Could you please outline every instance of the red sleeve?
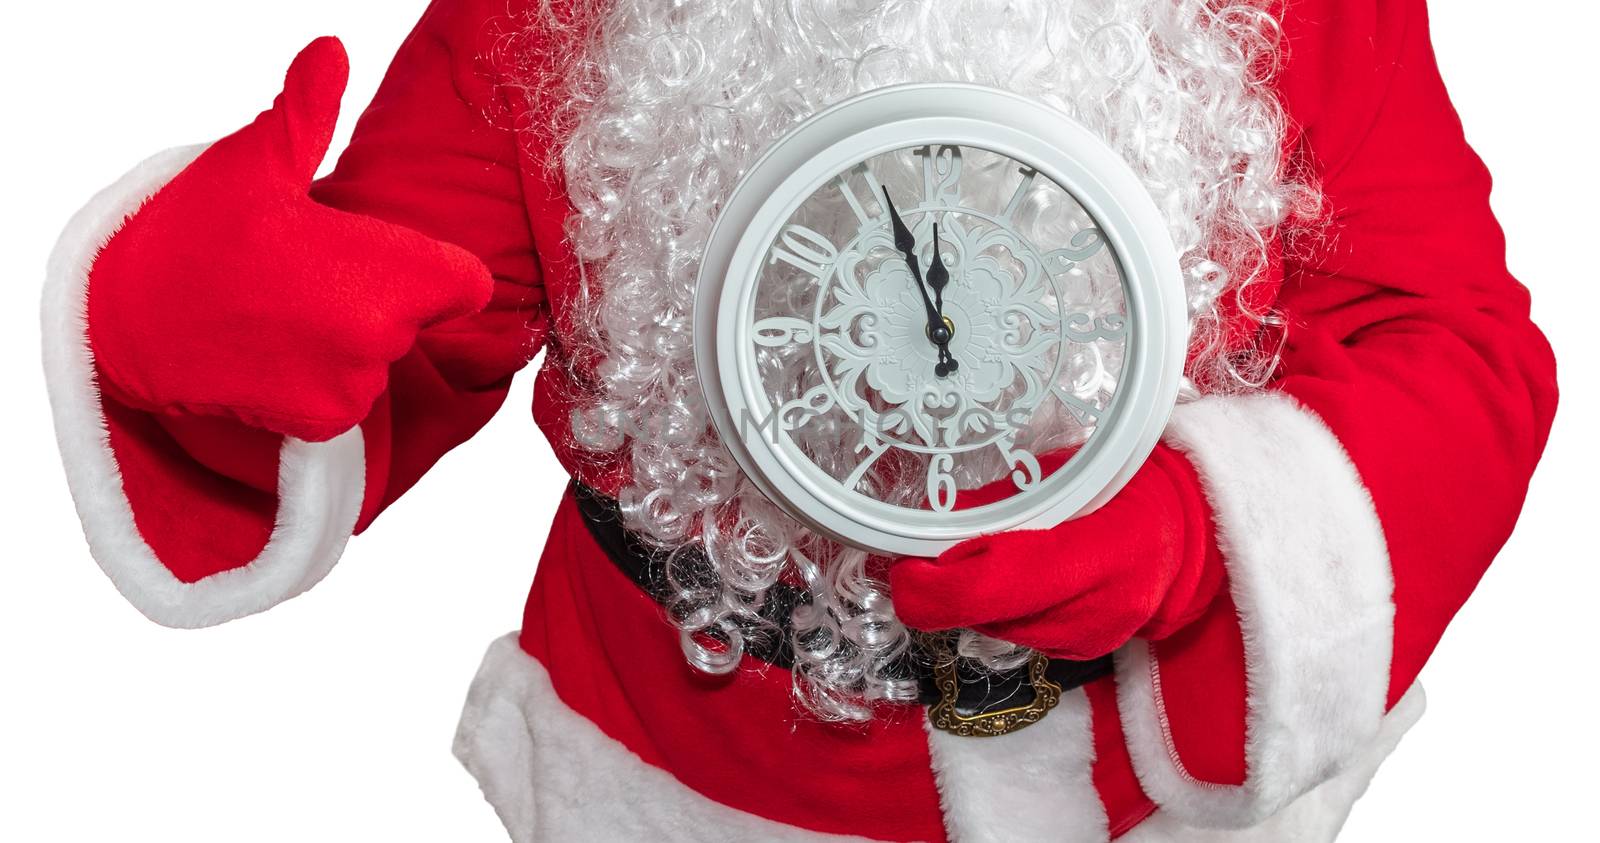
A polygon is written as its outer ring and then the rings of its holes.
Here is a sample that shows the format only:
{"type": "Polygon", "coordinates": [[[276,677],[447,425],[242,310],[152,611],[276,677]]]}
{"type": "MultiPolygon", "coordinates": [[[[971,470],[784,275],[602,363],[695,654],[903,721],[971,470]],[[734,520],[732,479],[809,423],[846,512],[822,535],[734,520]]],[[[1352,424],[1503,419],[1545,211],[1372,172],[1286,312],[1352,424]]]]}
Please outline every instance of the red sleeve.
{"type": "Polygon", "coordinates": [[[1512,531],[1556,406],[1555,364],[1549,345],[1529,317],[1529,293],[1506,271],[1503,236],[1489,208],[1490,175],[1468,145],[1435,64],[1423,0],[1354,3],[1302,0],[1284,11],[1287,62],[1279,91],[1297,133],[1291,152],[1326,196],[1326,225],[1289,250],[1279,304],[1289,323],[1281,376],[1264,395],[1205,398],[1179,408],[1168,436],[1193,459],[1211,501],[1230,586],[1201,622],[1160,643],[1136,642],[1119,655],[1120,706],[1140,782],[1161,807],[1197,825],[1252,825],[1392,742],[1421,711],[1421,692],[1408,693],[1437,641],[1512,531]]]}
{"type": "MultiPolygon", "coordinates": [[[[311,586],[333,566],[347,539],[420,478],[434,462],[485,424],[504,400],[512,376],[533,357],[543,340],[547,309],[524,190],[530,171],[487,55],[508,8],[495,0],[436,0],[403,44],[333,173],[312,187],[312,197],[324,205],[390,222],[466,249],[483,261],[495,280],[491,302],[482,312],[428,327],[391,370],[388,389],[359,428],[328,442],[309,443],[270,434],[221,417],[143,414],[95,390],[93,371],[81,369],[82,291],[96,251],[141,204],[194,158],[194,149],[157,155],[96,198],[62,235],[45,299],[46,354],[64,460],[94,556],[126,596],[147,615],[168,625],[201,626],[262,610],[311,586]]],[[[306,255],[306,260],[336,260],[338,256],[306,255]]]]}
{"type": "Polygon", "coordinates": [[[485,57],[496,33],[507,24],[505,2],[435,2],[401,49],[379,91],[357,125],[351,143],[332,174],[314,185],[313,197],[324,204],[383,219],[466,248],[486,262],[496,282],[493,297],[483,312],[425,330],[416,348],[392,369],[390,390],[363,427],[368,439],[368,494],[362,525],[417,481],[438,458],[485,425],[506,397],[511,376],[530,360],[543,342],[547,321],[546,300],[523,187],[534,169],[512,129],[514,103],[485,57]]]}

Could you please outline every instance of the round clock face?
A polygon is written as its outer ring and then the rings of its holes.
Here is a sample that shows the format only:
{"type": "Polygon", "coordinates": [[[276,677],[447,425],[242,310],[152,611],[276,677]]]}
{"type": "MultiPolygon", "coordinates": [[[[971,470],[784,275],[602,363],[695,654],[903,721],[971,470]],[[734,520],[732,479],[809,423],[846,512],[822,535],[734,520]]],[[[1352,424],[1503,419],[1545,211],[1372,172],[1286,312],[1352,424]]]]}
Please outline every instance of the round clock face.
{"type": "Polygon", "coordinates": [[[1130,170],[1114,152],[1068,118],[1041,105],[999,91],[963,85],[921,85],[884,89],[835,106],[803,124],[775,144],[736,188],[708,245],[697,298],[696,355],[714,423],[739,464],[769,497],[816,531],[877,553],[934,554],[967,537],[1010,529],[1048,526],[1104,503],[1147,457],[1176,399],[1185,337],[1183,289],[1164,223],[1130,170]]]}

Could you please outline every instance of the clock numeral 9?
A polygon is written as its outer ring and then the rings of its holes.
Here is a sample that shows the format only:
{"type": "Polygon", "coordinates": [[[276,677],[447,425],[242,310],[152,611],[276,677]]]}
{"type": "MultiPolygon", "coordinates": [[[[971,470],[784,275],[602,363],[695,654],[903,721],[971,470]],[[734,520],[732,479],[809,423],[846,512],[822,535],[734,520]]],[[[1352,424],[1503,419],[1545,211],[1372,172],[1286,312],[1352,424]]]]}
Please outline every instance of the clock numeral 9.
{"type": "Polygon", "coordinates": [[[801,224],[788,224],[782,231],[779,237],[781,245],[774,245],[768,264],[774,264],[780,260],[798,268],[820,280],[826,277],[838,255],[838,248],[824,236],[801,224]]]}
{"type": "Polygon", "coordinates": [[[779,347],[793,343],[806,343],[812,341],[813,329],[810,323],[798,317],[767,317],[756,322],[753,342],[759,346],[771,348],[779,347]]]}

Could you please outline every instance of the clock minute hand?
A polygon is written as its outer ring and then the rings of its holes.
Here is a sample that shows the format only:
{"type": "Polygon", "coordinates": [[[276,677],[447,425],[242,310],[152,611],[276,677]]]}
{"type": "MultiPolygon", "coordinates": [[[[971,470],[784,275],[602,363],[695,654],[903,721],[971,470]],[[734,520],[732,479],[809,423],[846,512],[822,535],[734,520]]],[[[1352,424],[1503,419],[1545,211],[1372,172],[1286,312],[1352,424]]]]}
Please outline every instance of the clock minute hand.
{"type": "Polygon", "coordinates": [[[899,215],[886,187],[882,187],[885,203],[890,215],[895,239],[895,246],[902,253],[924,302],[930,322],[930,331],[934,323],[942,323],[938,310],[928,294],[915,253],[916,245],[914,236],[899,215]]]}
{"type": "MultiPolygon", "coordinates": [[[[935,375],[942,378],[957,370],[958,365],[947,348],[953,333],[942,315],[942,284],[933,291],[940,298],[937,304],[929,296],[928,285],[924,282],[916,254],[916,240],[899,215],[885,185],[883,189],[885,204],[890,214],[895,236],[896,246],[904,255],[907,265],[915,280],[924,303],[928,318],[927,335],[936,347],[939,358],[934,370],[935,375]]],[[[935,261],[940,271],[944,270],[936,248],[935,261]]]]}
{"type": "Polygon", "coordinates": [[[949,273],[943,263],[941,254],[942,244],[939,234],[938,224],[936,221],[933,225],[933,254],[932,261],[927,273],[927,284],[933,291],[937,308],[942,320],[943,311],[942,292],[948,283],[949,273]]]}

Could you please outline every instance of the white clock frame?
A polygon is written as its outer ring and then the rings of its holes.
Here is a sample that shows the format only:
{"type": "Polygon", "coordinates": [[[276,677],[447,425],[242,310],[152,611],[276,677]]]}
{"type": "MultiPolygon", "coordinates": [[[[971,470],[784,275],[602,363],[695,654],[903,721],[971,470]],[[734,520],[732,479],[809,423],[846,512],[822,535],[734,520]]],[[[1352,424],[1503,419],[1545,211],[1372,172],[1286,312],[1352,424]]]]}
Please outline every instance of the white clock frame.
{"type": "Polygon", "coordinates": [[[843,101],[807,119],[772,145],[735,186],[710,236],[698,278],[694,339],[697,370],[713,424],[739,466],[766,496],[816,532],[878,554],[933,556],[966,539],[1004,530],[1045,528],[1098,508],[1118,492],[1146,460],[1170,417],[1180,386],[1188,336],[1184,286],[1167,225],[1146,190],[1121,156],[1079,123],[1040,102],[992,88],[957,82],[889,86],[843,101]],[[1022,162],[1067,191],[1096,222],[1121,269],[1129,328],[1122,381],[1070,474],[1063,469],[1040,481],[1038,490],[990,506],[939,513],[907,509],[855,494],[760,431],[748,437],[741,421],[768,418],[773,409],[751,368],[754,296],[770,245],[800,205],[842,171],[882,153],[923,145],[951,145],[989,150],[1022,162]]]}

